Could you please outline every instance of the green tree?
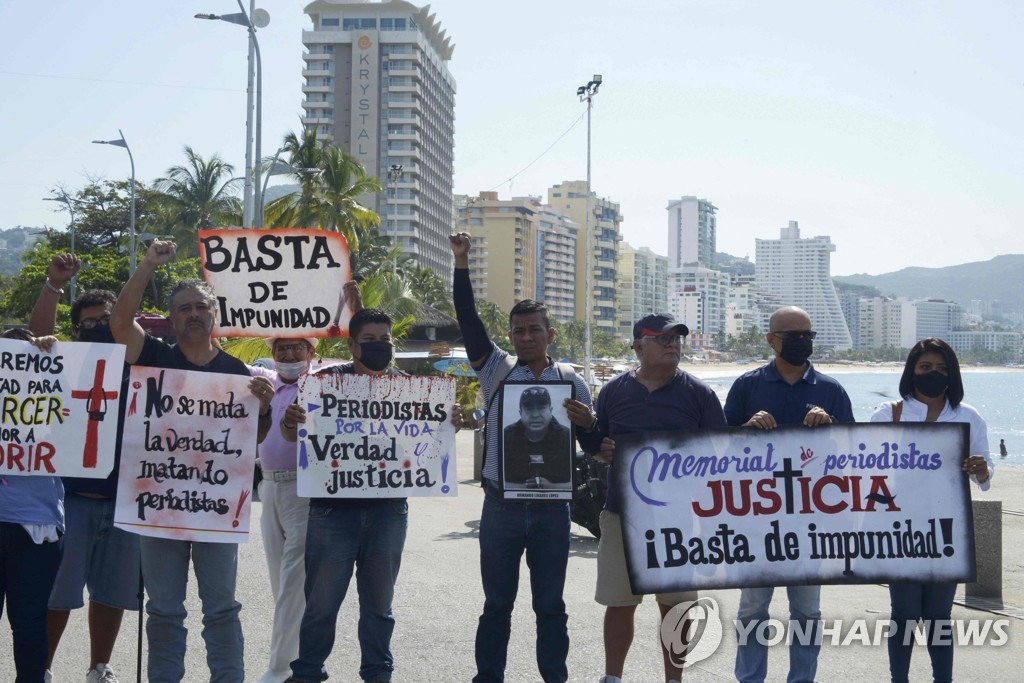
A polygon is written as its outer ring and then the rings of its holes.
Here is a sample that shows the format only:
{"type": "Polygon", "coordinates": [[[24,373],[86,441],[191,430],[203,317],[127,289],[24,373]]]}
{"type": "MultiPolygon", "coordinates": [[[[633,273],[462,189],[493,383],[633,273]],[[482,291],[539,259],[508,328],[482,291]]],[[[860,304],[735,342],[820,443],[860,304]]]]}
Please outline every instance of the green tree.
{"type": "Polygon", "coordinates": [[[165,209],[171,233],[178,246],[179,252],[186,256],[198,255],[198,244],[197,231],[235,223],[240,220],[241,202],[237,195],[239,179],[233,179],[234,167],[215,154],[206,160],[188,146],[184,146],[186,164],[169,167],[164,177],[157,180],[154,185],[160,193],[159,204],[165,209]]]}

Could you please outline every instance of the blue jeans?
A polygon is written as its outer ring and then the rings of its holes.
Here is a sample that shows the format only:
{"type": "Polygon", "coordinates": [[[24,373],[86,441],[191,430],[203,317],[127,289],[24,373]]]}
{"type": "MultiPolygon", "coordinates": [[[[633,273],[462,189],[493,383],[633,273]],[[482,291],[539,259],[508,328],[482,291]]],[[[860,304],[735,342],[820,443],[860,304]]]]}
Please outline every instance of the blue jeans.
{"type": "MultiPolygon", "coordinates": [[[[820,644],[820,611],[819,606],[820,586],[787,586],[787,591],[792,628],[807,636],[808,640],[801,642],[795,636],[789,644],[790,667],[786,683],[814,683],[820,644]]],[[[741,588],[738,620],[746,631],[746,644],[738,644],[735,668],[736,679],[741,683],[763,683],[767,674],[768,645],[758,638],[759,625],[769,619],[769,608],[775,587],[741,588]]]]}
{"type": "Polygon", "coordinates": [[[566,611],[563,595],[569,549],[570,523],[568,503],[505,501],[488,489],[483,508],[479,533],[481,573],[485,602],[476,633],[475,650],[477,672],[473,683],[490,683],[504,681],[512,614],[519,584],[520,563],[524,552],[530,573],[533,608],[537,623],[536,656],[540,674],[545,683],[564,683],[568,678],[566,663],[569,646],[566,611]]]}
{"type": "Polygon", "coordinates": [[[310,505],[305,550],[305,589],[306,605],[300,628],[298,658],[291,663],[293,678],[302,681],[322,681],[328,678],[324,664],[333,649],[338,614],[355,568],[360,613],[358,631],[361,654],[360,677],[366,681],[390,681],[394,665],[390,644],[395,622],[392,612],[392,603],[408,526],[408,505],[405,499],[397,499],[382,505],[371,505],[355,508],[336,508],[310,505]]]}
{"type": "Polygon", "coordinates": [[[894,623],[894,630],[887,643],[889,656],[891,680],[895,683],[904,683],[908,681],[909,668],[915,640],[912,632],[919,619],[923,620],[927,637],[927,647],[931,661],[934,683],[944,683],[952,681],[953,650],[952,639],[948,638],[943,642],[932,643],[932,628],[936,622],[949,622],[957,584],[953,582],[928,584],[914,583],[890,583],[891,617],[894,623]]]}
{"type": "Polygon", "coordinates": [[[48,646],[46,627],[47,601],[62,557],[63,541],[36,544],[20,524],[0,521],[0,615],[6,598],[7,614],[12,633],[14,665],[16,674],[16,683],[41,683],[46,669],[48,646]]]}
{"type": "Polygon", "coordinates": [[[243,637],[239,615],[241,605],[235,599],[237,567],[237,545],[232,543],[213,543],[140,537],[140,546],[145,588],[148,595],[146,631],[149,651],[147,667],[148,681],[152,683],[179,683],[185,675],[184,659],[186,650],[185,603],[190,556],[194,567],[203,616],[202,636],[205,642],[211,683],[244,683],[243,637]]]}

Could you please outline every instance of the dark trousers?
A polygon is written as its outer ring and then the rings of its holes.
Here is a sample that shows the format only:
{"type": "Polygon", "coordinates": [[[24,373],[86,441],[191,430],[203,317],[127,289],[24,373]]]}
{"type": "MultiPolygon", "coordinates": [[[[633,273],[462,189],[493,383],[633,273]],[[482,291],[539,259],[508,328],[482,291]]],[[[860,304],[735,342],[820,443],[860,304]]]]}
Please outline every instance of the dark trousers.
{"type": "Polygon", "coordinates": [[[16,683],[43,683],[48,651],[46,628],[47,603],[63,553],[63,540],[52,543],[35,544],[22,526],[16,523],[0,522],[0,614],[6,601],[7,615],[12,631],[16,683]]]}

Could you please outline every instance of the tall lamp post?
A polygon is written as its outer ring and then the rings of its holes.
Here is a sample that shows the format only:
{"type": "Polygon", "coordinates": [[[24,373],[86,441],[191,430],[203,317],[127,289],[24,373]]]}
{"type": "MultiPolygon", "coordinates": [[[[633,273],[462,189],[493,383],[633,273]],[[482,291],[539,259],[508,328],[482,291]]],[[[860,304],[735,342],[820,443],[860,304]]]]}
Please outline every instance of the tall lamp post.
{"type": "MultiPolygon", "coordinates": [[[[47,197],[42,199],[45,201],[62,202],[66,205],[70,215],[69,231],[70,233],[70,250],[73,255],[75,252],[75,214],[72,200],[67,194],[65,190],[61,188],[59,197],[47,197]]],[[[77,272],[72,278],[70,282],[70,301],[74,302],[76,294],[77,272]]]]}
{"type": "MultiPolygon", "coordinates": [[[[392,208],[392,193],[397,200],[397,188],[394,187],[401,179],[404,170],[404,166],[400,164],[392,164],[389,168],[387,174],[389,186],[388,188],[390,192],[386,204],[386,209],[392,208]]],[[[396,246],[398,239],[397,234],[398,230],[397,221],[397,206],[396,204],[394,216],[394,233],[392,237],[396,246]]],[[[397,258],[392,262],[393,274],[397,274],[397,258]]],[[[386,211],[386,216],[392,212],[386,211]]],[[[385,225],[387,222],[387,218],[385,218],[385,225]]]]}
{"type": "Polygon", "coordinates": [[[586,207],[586,278],[585,311],[585,342],[584,376],[588,386],[593,387],[592,358],[593,279],[593,240],[591,224],[592,217],[591,202],[592,198],[591,181],[591,118],[593,97],[597,94],[602,81],[602,75],[595,74],[592,80],[576,89],[579,100],[587,103],[587,184],[586,207]]]}
{"type": "Polygon", "coordinates": [[[101,144],[117,146],[126,149],[130,160],[131,168],[131,201],[129,235],[130,240],[129,245],[129,256],[130,260],[129,275],[134,274],[136,267],[136,242],[135,225],[136,203],[136,191],[135,168],[133,156],[124,136],[122,131],[119,128],[120,139],[110,140],[94,140],[93,144],[101,144]]]}
{"type": "Polygon", "coordinates": [[[246,12],[241,0],[236,0],[241,13],[236,13],[220,15],[207,13],[200,13],[193,15],[199,19],[224,21],[246,27],[249,33],[248,50],[248,73],[246,119],[246,160],[245,181],[243,193],[243,228],[262,227],[262,209],[261,176],[262,78],[262,66],[260,50],[256,34],[256,27],[263,28],[269,24],[269,13],[262,9],[255,9],[255,0],[250,0],[249,13],[246,12]],[[254,66],[255,64],[255,158],[257,162],[254,167],[253,134],[253,96],[254,66]]]}

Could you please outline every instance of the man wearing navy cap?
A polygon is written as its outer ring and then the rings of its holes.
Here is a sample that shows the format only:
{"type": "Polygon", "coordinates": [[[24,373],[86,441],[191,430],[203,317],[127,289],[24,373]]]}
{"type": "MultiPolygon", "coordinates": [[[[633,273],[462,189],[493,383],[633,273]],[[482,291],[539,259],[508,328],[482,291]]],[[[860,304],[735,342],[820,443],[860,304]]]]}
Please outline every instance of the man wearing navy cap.
{"type": "MultiPolygon", "coordinates": [[[[632,433],[668,430],[701,430],[727,426],[721,404],[714,392],[705,383],[678,368],[682,343],[689,331],[686,326],[667,315],[650,314],[637,321],[633,329],[633,349],[639,361],[639,368],[611,379],[600,392],[597,404],[597,429],[604,437],[598,457],[607,462],[614,456],[615,437],[632,433]]],[[[596,601],[606,606],[604,623],[605,674],[601,683],[620,683],[626,657],[633,639],[635,610],[643,596],[633,594],[628,578],[621,528],[620,510],[613,468],[609,473],[608,497],[600,518],[601,536],[599,545],[596,601]]],[[[697,598],[695,591],[655,595],[663,618],[674,606],[697,598]]],[[[679,681],[681,672],[663,646],[665,681],[679,681]]],[[[638,668],[647,671],[650,665],[638,668]]]]}
{"type": "Polygon", "coordinates": [[[570,430],[554,419],[550,393],[545,387],[536,386],[525,389],[520,397],[520,420],[504,429],[504,480],[506,488],[551,488],[557,484],[564,484],[571,479],[570,430]]]}

